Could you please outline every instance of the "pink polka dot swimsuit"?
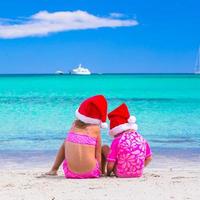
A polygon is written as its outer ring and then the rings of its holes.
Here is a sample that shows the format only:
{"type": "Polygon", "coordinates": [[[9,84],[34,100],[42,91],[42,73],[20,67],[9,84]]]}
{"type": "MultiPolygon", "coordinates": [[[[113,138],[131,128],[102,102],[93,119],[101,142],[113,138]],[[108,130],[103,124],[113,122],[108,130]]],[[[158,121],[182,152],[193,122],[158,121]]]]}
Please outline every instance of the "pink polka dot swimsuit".
{"type": "MultiPolygon", "coordinates": [[[[96,164],[94,168],[90,172],[80,173],[73,172],[73,171],[69,169],[68,163],[69,162],[65,159],[63,163],[63,167],[64,173],[66,178],[76,178],[80,179],[85,178],[99,178],[101,174],[100,167],[98,162],[96,159],[96,164]]],[[[77,144],[87,145],[96,146],[97,142],[96,138],[92,137],[88,135],[78,134],[80,133],[69,132],[67,136],[66,141],[71,142],[77,144]]]]}

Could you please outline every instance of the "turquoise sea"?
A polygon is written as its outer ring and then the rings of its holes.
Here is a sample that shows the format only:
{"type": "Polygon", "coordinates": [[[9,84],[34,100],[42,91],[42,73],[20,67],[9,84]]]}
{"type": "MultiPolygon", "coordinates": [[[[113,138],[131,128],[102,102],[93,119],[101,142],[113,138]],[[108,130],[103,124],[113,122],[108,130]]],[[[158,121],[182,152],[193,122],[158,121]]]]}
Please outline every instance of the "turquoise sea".
{"type": "MultiPolygon", "coordinates": [[[[0,75],[0,159],[13,158],[27,155],[27,151],[28,153],[35,156],[44,152],[50,154],[54,154],[65,137],[68,130],[75,117],[74,114],[80,103],[86,98],[93,95],[100,94],[105,95],[108,100],[110,111],[123,102],[126,102],[129,107],[131,114],[136,116],[139,129],[138,131],[148,140],[155,154],[169,155],[174,154],[181,157],[186,155],[195,160],[200,153],[200,75],[172,75],[160,75],[146,74],[148,75],[135,74],[125,75],[120,74],[118,75],[95,75],[87,76],[65,75],[0,75]]],[[[111,140],[106,130],[102,130],[103,143],[110,143],[111,140]]]]}

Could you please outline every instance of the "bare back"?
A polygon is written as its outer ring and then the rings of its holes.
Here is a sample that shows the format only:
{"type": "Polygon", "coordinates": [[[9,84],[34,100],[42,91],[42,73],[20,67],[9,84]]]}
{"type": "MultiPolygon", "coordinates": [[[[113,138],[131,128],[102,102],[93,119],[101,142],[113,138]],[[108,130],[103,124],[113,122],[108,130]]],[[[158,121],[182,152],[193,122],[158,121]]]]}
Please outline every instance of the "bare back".
{"type": "Polygon", "coordinates": [[[95,125],[90,125],[85,128],[78,128],[75,126],[72,127],[69,133],[76,134],[76,137],[81,136],[88,138],[90,138],[95,141],[95,145],[87,144],[86,143],[82,144],[78,142],[72,142],[70,139],[69,142],[66,138],[65,147],[65,158],[67,161],[69,169],[74,172],[79,173],[83,173],[87,172],[91,170],[95,167],[97,160],[101,165],[101,143],[100,130],[99,126],[95,125]]]}

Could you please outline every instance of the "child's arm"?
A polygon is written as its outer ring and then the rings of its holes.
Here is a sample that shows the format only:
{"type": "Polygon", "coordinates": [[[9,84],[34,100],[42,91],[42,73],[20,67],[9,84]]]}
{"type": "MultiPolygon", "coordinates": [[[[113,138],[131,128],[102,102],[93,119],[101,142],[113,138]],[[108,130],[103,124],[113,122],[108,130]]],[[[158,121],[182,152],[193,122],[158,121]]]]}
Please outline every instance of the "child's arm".
{"type": "Polygon", "coordinates": [[[118,150],[117,152],[119,140],[114,139],[111,145],[110,151],[107,157],[107,176],[110,176],[111,173],[114,172],[115,166],[115,164],[117,160],[117,154],[118,150]]]}
{"type": "Polygon", "coordinates": [[[97,133],[97,143],[95,152],[95,156],[99,164],[100,167],[101,165],[101,144],[102,146],[100,131],[98,128],[97,133]]]}
{"type": "Polygon", "coordinates": [[[152,158],[152,152],[150,147],[147,141],[146,142],[146,153],[145,164],[144,162],[145,166],[145,167],[151,162],[152,158]]]}
{"type": "Polygon", "coordinates": [[[60,166],[64,160],[65,158],[65,143],[64,141],[60,148],[58,152],[57,153],[54,163],[50,171],[44,174],[48,175],[53,175],[51,176],[56,175],[57,175],[57,172],[60,166]]]}
{"type": "Polygon", "coordinates": [[[150,156],[146,158],[145,161],[145,168],[152,160],[152,156],[150,156]]]}
{"type": "Polygon", "coordinates": [[[114,170],[115,162],[108,162],[107,165],[107,176],[111,176],[110,175],[114,170]]]}

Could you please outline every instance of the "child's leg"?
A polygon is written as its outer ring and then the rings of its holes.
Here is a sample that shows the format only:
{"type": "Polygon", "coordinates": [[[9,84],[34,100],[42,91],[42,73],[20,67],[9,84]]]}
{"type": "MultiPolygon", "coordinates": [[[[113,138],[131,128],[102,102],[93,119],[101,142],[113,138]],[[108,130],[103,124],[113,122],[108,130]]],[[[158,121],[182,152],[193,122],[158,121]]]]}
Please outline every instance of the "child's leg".
{"type": "Polygon", "coordinates": [[[102,169],[102,174],[105,174],[106,160],[110,150],[110,147],[107,145],[103,145],[102,148],[102,167],[101,165],[102,169]]]}
{"type": "Polygon", "coordinates": [[[45,174],[47,175],[57,175],[57,172],[60,166],[64,160],[65,158],[65,143],[64,141],[60,148],[57,154],[53,165],[50,171],[45,174]]]}

